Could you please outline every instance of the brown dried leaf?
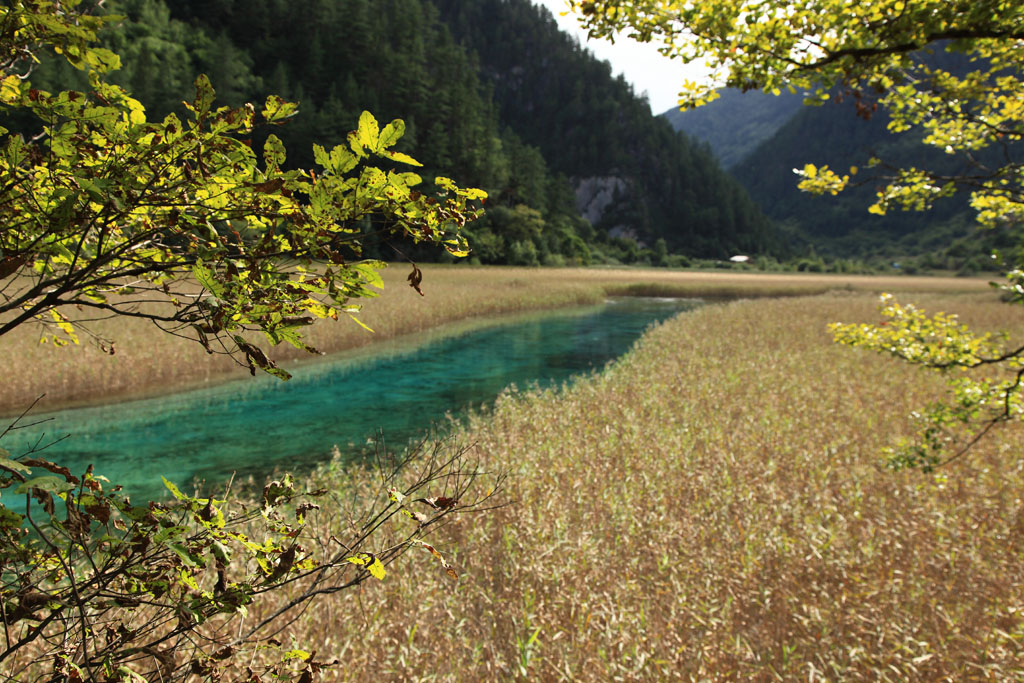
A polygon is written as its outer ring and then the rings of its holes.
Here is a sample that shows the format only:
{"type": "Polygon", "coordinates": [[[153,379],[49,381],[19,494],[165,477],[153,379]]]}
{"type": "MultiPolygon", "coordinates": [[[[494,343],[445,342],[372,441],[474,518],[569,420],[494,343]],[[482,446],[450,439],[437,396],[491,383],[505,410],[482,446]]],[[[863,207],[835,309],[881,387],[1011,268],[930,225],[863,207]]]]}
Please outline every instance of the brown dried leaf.
{"type": "Polygon", "coordinates": [[[407,278],[411,287],[422,296],[425,296],[420,287],[423,277],[422,272],[414,262],[412,271],[407,278]]]}
{"type": "Polygon", "coordinates": [[[458,503],[457,499],[445,497],[424,498],[415,499],[414,502],[420,502],[425,504],[436,510],[447,510],[453,508],[458,503]]]}
{"type": "Polygon", "coordinates": [[[95,519],[104,525],[108,523],[110,519],[111,511],[109,506],[104,504],[98,504],[85,506],[85,510],[95,519]]]}
{"type": "Polygon", "coordinates": [[[452,566],[447,561],[441,553],[432,546],[420,540],[419,544],[431,553],[436,558],[440,561],[447,575],[454,580],[458,580],[458,574],[452,566]]]}
{"type": "Polygon", "coordinates": [[[31,458],[20,461],[25,465],[32,467],[39,467],[47,470],[54,474],[58,474],[64,477],[67,482],[78,485],[81,481],[73,475],[67,467],[61,466],[43,459],[35,458],[31,458]]]}
{"type": "Polygon", "coordinates": [[[0,259],[0,279],[5,278],[15,273],[27,262],[28,258],[27,253],[22,255],[10,256],[0,259]]]}

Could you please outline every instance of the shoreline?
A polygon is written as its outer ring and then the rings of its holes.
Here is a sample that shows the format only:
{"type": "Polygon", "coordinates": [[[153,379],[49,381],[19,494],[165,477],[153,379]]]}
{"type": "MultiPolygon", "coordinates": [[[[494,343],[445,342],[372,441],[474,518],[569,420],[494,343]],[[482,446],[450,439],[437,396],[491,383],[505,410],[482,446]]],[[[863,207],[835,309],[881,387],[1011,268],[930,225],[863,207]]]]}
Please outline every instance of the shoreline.
{"type": "MultiPolygon", "coordinates": [[[[440,337],[524,313],[539,313],[597,303],[610,296],[666,296],[715,300],[760,297],[803,296],[833,291],[953,291],[965,293],[991,291],[981,279],[861,275],[678,271],[659,269],[545,269],[431,265],[425,272],[427,297],[421,298],[405,285],[402,265],[383,270],[386,288],[380,298],[363,300],[364,310],[360,317],[377,332],[369,334],[350,321],[322,321],[305,332],[310,344],[326,352],[320,358],[289,347],[275,347],[270,354],[285,368],[335,361],[344,354],[378,353],[382,344],[416,345],[418,336],[440,337]]],[[[211,357],[196,343],[178,339],[136,321],[112,320],[102,332],[118,340],[118,356],[107,356],[88,345],[57,350],[39,345],[29,329],[18,329],[3,340],[19,360],[0,403],[0,421],[16,418],[39,396],[47,396],[31,413],[47,414],[75,408],[110,404],[196,390],[234,381],[247,381],[246,368],[225,357],[211,357]]]]}
{"type": "MultiPolygon", "coordinates": [[[[403,354],[437,341],[488,328],[550,315],[558,315],[600,306],[602,302],[573,304],[559,307],[510,311],[481,317],[452,320],[421,331],[401,333],[381,339],[377,342],[333,350],[321,356],[309,355],[282,362],[281,366],[290,371],[335,363],[358,364],[374,358],[403,354]]],[[[240,365],[235,373],[232,369],[203,380],[188,381],[161,389],[153,387],[138,392],[119,394],[105,399],[81,399],[50,407],[41,413],[36,406],[25,418],[38,413],[43,417],[68,410],[108,406],[205,390],[232,384],[259,381],[281,381],[259,371],[251,377],[246,366],[240,365]]],[[[8,413],[0,409],[0,421],[17,418],[21,411],[8,413]]],[[[643,297],[617,297],[615,299],[643,297]]]]}

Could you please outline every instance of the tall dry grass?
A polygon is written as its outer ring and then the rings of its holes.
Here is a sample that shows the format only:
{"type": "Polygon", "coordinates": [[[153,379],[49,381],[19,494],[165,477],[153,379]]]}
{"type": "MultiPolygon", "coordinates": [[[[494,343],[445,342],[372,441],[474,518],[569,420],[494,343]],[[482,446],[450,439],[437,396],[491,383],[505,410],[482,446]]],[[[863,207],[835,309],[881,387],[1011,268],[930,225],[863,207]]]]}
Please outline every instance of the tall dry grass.
{"type": "MultiPolygon", "coordinates": [[[[461,434],[492,469],[512,472],[507,508],[462,520],[432,541],[453,556],[463,576],[454,584],[426,557],[407,556],[381,583],[315,603],[279,638],[316,647],[320,659],[340,658],[328,680],[922,680],[1023,680],[1024,672],[1024,433],[1009,427],[983,442],[968,458],[933,475],[888,472],[879,466],[879,449],[909,429],[907,413],[943,392],[938,378],[890,360],[831,344],[824,327],[830,321],[876,320],[872,296],[828,295],[805,299],[742,301],[690,312],[651,330],[631,353],[606,371],[560,391],[506,393],[489,414],[470,421],[461,434]]],[[[1008,309],[987,297],[914,297],[928,308],[960,311],[973,324],[1005,328],[1008,309]]]]}
{"type": "MultiPolygon", "coordinates": [[[[346,320],[321,322],[308,331],[308,342],[326,352],[363,347],[383,340],[482,317],[595,302],[610,294],[714,297],[808,295],[835,289],[945,291],[978,291],[986,288],[983,280],[939,278],[880,278],[852,275],[770,274],[668,271],[663,269],[538,269],[497,267],[425,266],[423,288],[427,296],[420,297],[404,283],[408,269],[400,263],[384,270],[385,290],[380,298],[366,300],[362,319],[376,331],[373,335],[346,320]]],[[[94,325],[97,332],[116,341],[116,355],[108,356],[91,344],[60,349],[38,343],[39,331],[30,324],[0,338],[0,359],[5,363],[0,403],[0,415],[16,414],[45,392],[44,409],[51,410],[77,403],[116,400],[138,395],[177,390],[236,376],[245,371],[226,357],[210,357],[198,344],[167,335],[155,327],[139,320],[117,319],[94,325]]],[[[289,366],[310,358],[306,353],[284,346],[273,349],[271,355],[289,366]]]]}

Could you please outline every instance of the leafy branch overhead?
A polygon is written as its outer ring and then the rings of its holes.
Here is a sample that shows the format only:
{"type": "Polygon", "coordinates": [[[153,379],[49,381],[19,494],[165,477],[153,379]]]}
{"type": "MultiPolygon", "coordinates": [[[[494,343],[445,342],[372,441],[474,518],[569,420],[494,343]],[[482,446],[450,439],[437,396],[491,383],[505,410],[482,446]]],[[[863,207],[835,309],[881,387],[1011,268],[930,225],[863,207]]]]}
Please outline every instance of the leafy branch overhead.
{"type": "Polygon", "coordinates": [[[831,324],[830,329],[836,342],[878,352],[940,372],[953,395],[949,399],[934,403],[914,414],[918,429],[915,436],[887,449],[888,465],[894,469],[917,468],[927,471],[961,457],[995,425],[1024,417],[1024,347],[1006,347],[1006,335],[976,334],[955,315],[939,312],[930,317],[912,304],[900,304],[888,293],[881,296],[880,311],[884,320],[876,324],[831,324]]]}
{"type": "MultiPolygon", "coordinates": [[[[251,503],[230,495],[203,497],[187,494],[165,479],[171,501],[134,505],[124,493],[90,468],[81,476],[28,452],[16,457],[0,448],[0,492],[26,501],[20,512],[0,505],[0,562],[5,567],[0,589],[0,612],[7,637],[0,649],[0,670],[18,680],[35,680],[44,673],[51,680],[220,680],[308,680],[339,663],[317,660],[313,651],[284,646],[272,636],[311,600],[355,587],[367,579],[386,580],[386,567],[411,548],[424,547],[453,581],[459,577],[448,558],[422,537],[460,512],[486,509],[502,478],[496,478],[482,495],[473,493],[485,475],[468,457],[468,449],[439,443],[431,450],[414,449],[400,459],[383,453],[376,468],[340,479],[314,474],[304,485],[287,475],[267,484],[251,503]],[[335,514],[345,517],[348,523],[330,522],[335,514]],[[410,510],[412,502],[428,511],[410,510]]],[[[428,557],[420,565],[431,571],[428,557]]]]}
{"type": "MultiPolygon", "coordinates": [[[[971,2],[967,0],[881,0],[856,4],[841,0],[714,0],[696,3],[673,0],[572,0],[582,23],[594,36],[614,36],[618,31],[638,40],[659,43],[662,53],[682,61],[703,63],[713,71],[710,83],[683,82],[679,102],[686,109],[717,98],[715,88],[722,86],[779,94],[782,89],[804,93],[807,104],[820,103],[839,93],[851,95],[859,114],[869,118],[875,111],[886,113],[890,132],[921,131],[923,143],[961,161],[959,171],[934,168],[886,168],[884,159],[873,160],[881,181],[872,212],[883,213],[891,209],[925,209],[956,190],[969,191],[980,222],[991,227],[1024,219],[1024,168],[1019,159],[1024,131],[1024,28],[1024,7],[1018,2],[971,2]],[[948,53],[948,58],[937,59],[935,53],[948,53]]],[[[796,171],[802,176],[801,188],[814,192],[839,192],[850,183],[857,169],[845,172],[809,165],[796,171]]]]}
{"type": "Polygon", "coordinates": [[[0,219],[5,227],[0,234],[0,335],[30,320],[44,324],[55,344],[75,343],[96,316],[125,315],[148,319],[170,332],[195,339],[211,352],[235,353],[249,365],[288,378],[245,332],[261,332],[272,345],[286,342],[313,352],[302,340],[301,329],[319,319],[355,314],[360,308],[352,300],[375,295],[381,262],[361,260],[360,242],[368,226],[377,233],[436,243],[457,256],[468,250],[460,229],[480,213],[481,190],[459,188],[450,178],[435,178],[436,197],[417,190],[422,177],[404,168],[420,164],[394,148],[406,129],[401,119],[381,127],[369,112],[364,112],[345,143],[332,148],[314,147],[317,170],[286,169],[286,150],[277,135],[269,134],[260,152],[251,147],[254,128],[281,126],[297,113],[296,105],[271,95],[261,107],[214,107],[215,92],[206,76],[197,77],[186,121],[172,114],[160,121],[148,121],[144,107],[119,86],[105,82],[102,74],[119,64],[115,56],[88,44],[105,20],[73,13],[76,3],[18,3],[0,10],[2,25],[18,25],[0,87],[0,106],[6,114],[30,114],[39,126],[31,137],[0,128],[0,219]],[[50,45],[89,73],[90,91],[43,92],[21,77],[34,55],[50,45]]]}
{"type": "MultiPolygon", "coordinates": [[[[833,97],[851,96],[861,117],[885,113],[891,133],[918,131],[922,144],[960,162],[936,168],[888,165],[884,159],[871,159],[873,181],[878,183],[876,201],[867,209],[881,215],[892,209],[929,210],[936,200],[962,190],[969,192],[980,224],[1013,232],[1024,223],[1024,65],[1024,6],[1021,2],[952,0],[881,0],[856,4],[841,0],[713,0],[697,3],[672,0],[570,0],[593,36],[612,36],[621,30],[637,40],[660,42],[662,53],[686,62],[703,61],[713,72],[712,84],[683,83],[680,105],[693,108],[715,98],[717,85],[779,94],[782,88],[804,92],[805,104],[821,103],[833,97]]],[[[950,315],[925,316],[921,311],[885,298],[882,305],[886,320],[878,325],[833,325],[836,341],[891,354],[902,360],[945,372],[953,397],[918,413],[919,434],[890,451],[890,465],[928,469],[961,456],[995,424],[1024,417],[1024,348],[1002,349],[987,335],[977,335],[950,315]]],[[[859,180],[856,166],[844,172],[809,163],[797,170],[801,189],[818,194],[835,194],[859,180]]],[[[1024,251],[1001,255],[1009,271],[1005,287],[1013,303],[1024,304],[1024,251]]]]}
{"type": "MultiPolygon", "coordinates": [[[[184,121],[174,114],[150,122],[142,104],[103,76],[120,65],[115,53],[93,46],[97,31],[111,19],[81,14],[79,0],[14,0],[0,7],[0,113],[13,130],[0,127],[0,336],[26,323],[40,323],[54,344],[78,343],[97,317],[126,316],[148,319],[164,329],[286,379],[252,334],[312,351],[299,332],[317,319],[356,314],[354,299],[375,295],[382,263],[361,259],[360,241],[368,230],[439,245],[456,256],[467,252],[461,228],[478,215],[483,193],[438,176],[435,197],[420,192],[415,159],[394,149],[406,129],[400,119],[382,126],[366,111],[341,146],[314,148],[317,170],[288,169],[284,144],[271,132],[260,150],[253,150],[253,130],[281,126],[297,113],[296,105],[272,94],[262,106],[217,107],[211,81],[199,75],[184,121]],[[46,92],[29,81],[38,55],[53,51],[89,74],[87,91],[46,92]]],[[[466,448],[413,449],[403,458],[380,457],[376,480],[361,470],[309,491],[287,476],[269,483],[255,501],[189,495],[165,479],[172,501],[137,504],[89,467],[82,475],[37,456],[48,445],[39,441],[16,455],[0,447],[0,619],[3,623],[0,669],[5,680],[119,681],[222,680],[310,680],[338,664],[272,638],[311,600],[356,586],[369,577],[384,579],[386,566],[412,547],[425,547],[453,579],[457,574],[447,558],[421,538],[456,512],[481,506],[501,484],[500,475],[481,497],[470,492],[484,474],[468,460],[466,448]],[[346,519],[319,519],[321,500],[346,519]],[[413,513],[399,495],[430,508],[413,513]]],[[[0,441],[22,426],[20,418],[0,432],[0,441]]],[[[114,342],[97,339],[111,353],[114,342]]]]}

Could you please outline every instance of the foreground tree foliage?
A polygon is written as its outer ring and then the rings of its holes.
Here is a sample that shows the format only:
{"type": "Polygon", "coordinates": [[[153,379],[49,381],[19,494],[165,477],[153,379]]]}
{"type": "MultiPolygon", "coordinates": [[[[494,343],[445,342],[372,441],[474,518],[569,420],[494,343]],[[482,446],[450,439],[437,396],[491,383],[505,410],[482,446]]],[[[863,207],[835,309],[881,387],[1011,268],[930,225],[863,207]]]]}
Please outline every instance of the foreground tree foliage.
{"type": "MultiPolygon", "coordinates": [[[[148,120],[143,105],[103,77],[120,63],[114,52],[94,46],[97,31],[111,19],[83,14],[78,0],[19,0],[0,7],[0,115],[6,127],[0,128],[0,336],[28,322],[42,326],[44,343],[77,343],[99,316],[136,316],[257,369],[288,379],[258,343],[258,333],[273,346],[284,341],[309,351],[299,332],[316,319],[356,313],[355,298],[372,296],[380,263],[360,259],[360,238],[368,232],[437,244],[457,256],[467,251],[460,229],[480,213],[474,204],[486,195],[438,176],[436,198],[417,192],[416,160],[393,149],[405,130],[401,119],[382,126],[365,111],[343,146],[313,148],[318,170],[283,170],[286,149],[273,133],[258,154],[247,137],[259,126],[277,127],[296,114],[296,105],[271,95],[262,107],[214,107],[215,93],[206,76],[197,77],[187,119],[148,120]],[[88,74],[89,91],[46,92],[31,87],[32,65],[49,50],[88,74]]],[[[300,645],[267,640],[281,618],[318,595],[345,590],[372,576],[383,580],[386,565],[411,547],[423,547],[454,577],[456,571],[421,536],[451,514],[481,504],[469,494],[480,474],[461,448],[441,447],[397,461],[381,455],[377,479],[333,506],[347,511],[344,527],[313,533],[319,498],[336,492],[306,490],[288,475],[268,485],[247,504],[227,495],[190,496],[167,481],[170,502],[138,504],[92,469],[80,474],[41,458],[42,442],[15,454],[0,448],[0,614],[4,626],[0,665],[4,680],[177,680],[195,676],[216,680],[225,670],[238,679],[310,679],[328,664],[300,645]],[[274,613],[256,620],[245,618],[254,600],[271,591],[278,599],[274,613]]],[[[115,353],[115,339],[94,338],[104,351],[115,353]]],[[[409,283],[419,290],[423,275],[414,264],[409,283]]],[[[0,434],[2,440],[25,423],[19,419],[0,434]]]]}
{"type": "MultiPolygon", "coordinates": [[[[433,242],[460,256],[467,250],[459,229],[479,213],[468,202],[486,197],[482,190],[462,189],[446,178],[435,178],[441,199],[413,190],[422,178],[397,166],[418,166],[410,156],[391,150],[405,131],[400,119],[382,127],[365,111],[345,144],[331,149],[313,148],[320,171],[281,170],[287,151],[273,133],[258,155],[245,138],[256,125],[278,126],[296,113],[296,106],[272,95],[258,113],[253,106],[213,108],[215,93],[205,75],[197,78],[195,99],[185,105],[192,118],[182,122],[173,113],[159,122],[148,122],[142,105],[101,76],[120,62],[112,52],[89,46],[102,19],[66,13],[65,4],[28,4],[5,10],[0,20],[13,29],[0,90],[0,103],[8,115],[31,113],[42,128],[31,140],[5,130],[0,158],[0,220],[5,228],[0,235],[0,335],[32,319],[50,328],[55,343],[76,342],[92,317],[114,314],[147,318],[170,332],[195,339],[209,350],[236,354],[250,366],[287,377],[243,332],[261,331],[272,345],[285,341],[304,349],[299,331],[317,319],[357,311],[351,299],[371,295],[379,263],[360,261],[360,239],[368,221],[377,233],[433,242]],[[20,73],[31,68],[32,55],[48,44],[89,73],[91,93],[36,91],[20,73]],[[374,158],[386,166],[369,165],[374,158]]],[[[109,349],[112,340],[98,340],[109,349]]]]}
{"type": "MultiPolygon", "coordinates": [[[[924,143],[961,158],[965,165],[958,174],[940,173],[921,168],[890,169],[872,212],[884,212],[890,208],[925,209],[937,198],[963,188],[974,192],[972,203],[982,222],[994,226],[1023,217],[1024,168],[1012,155],[1024,132],[1024,84],[1021,80],[1024,46],[1024,6],[1006,1],[887,0],[855,4],[842,0],[774,0],[765,3],[740,0],[688,3],[671,0],[576,0],[572,3],[593,35],[606,36],[625,30],[638,40],[663,42],[662,52],[686,62],[703,61],[714,71],[712,83],[684,82],[680,103],[686,109],[716,98],[715,87],[723,86],[778,94],[783,89],[809,91],[808,101],[824,101],[836,95],[850,97],[863,117],[881,109],[890,116],[889,130],[900,132],[917,126],[925,132],[924,143]],[[950,68],[951,61],[930,58],[935,51],[958,55],[963,68],[950,68]]],[[[808,164],[802,171],[804,189],[816,192],[840,192],[858,170],[852,169],[844,175],[808,164]]]]}
{"type": "MultiPolygon", "coordinates": [[[[887,0],[857,4],[842,0],[718,0],[696,3],[667,0],[571,0],[592,35],[610,36],[621,30],[637,40],[662,42],[662,52],[685,62],[702,60],[712,69],[716,83],[684,83],[680,103],[685,109],[713,100],[718,85],[773,93],[806,91],[809,104],[839,97],[850,98],[865,119],[884,111],[891,132],[919,131],[923,142],[960,162],[952,168],[894,167],[874,158],[871,182],[880,186],[869,211],[880,215],[891,209],[926,210],[939,198],[967,190],[981,225],[1016,233],[1024,220],[1024,144],[1024,4],[1009,1],[887,0]]],[[[1003,347],[1004,341],[973,333],[953,317],[941,314],[931,317],[886,298],[881,307],[886,320],[879,325],[836,325],[833,330],[839,342],[875,349],[948,374],[954,398],[922,412],[919,438],[892,450],[893,466],[918,466],[928,469],[958,456],[995,423],[1020,419],[1024,410],[1024,347],[1003,347]]],[[[855,181],[858,168],[842,172],[809,164],[797,171],[802,190],[836,194],[855,181]]],[[[1007,299],[1024,304],[1024,251],[1000,254],[1008,270],[1007,299]]]]}
{"type": "Polygon", "coordinates": [[[420,548],[453,580],[459,577],[453,565],[422,537],[464,509],[482,510],[502,480],[492,481],[486,493],[477,494],[483,476],[460,446],[441,444],[398,458],[381,453],[373,473],[350,477],[358,486],[311,490],[288,475],[267,484],[259,494],[240,497],[231,494],[186,495],[165,478],[171,501],[137,504],[90,467],[81,477],[28,451],[15,459],[0,448],[0,489],[25,501],[21,512],[0,505],[0,609],[5,635],[0,647],[0,668],[5,680],[110,681],[237,680],[311,680],[322,671],[345,665],[331,658],[316,658],[317,643],[285,643],[274,637],[315,598],[356,587],[367,579],[385,580],[386,567],[409,549],[420,548]]]}
{"type": "Polygon", "coordinates": [[[919,468],[927,472],[961,457],[997,424],[1020,419],[1024,416],[1024,346],[1007,346],[1005,336],[974,332],[954,315],[940,312],[930,316],[911,304],[900,304],[890,295],[884,294],[879,309],[884,320],[877,324],[831,324],[830,329],[837,342],[878,352],[942,373],[952,392],[951,400],[933,403],[913,416],[918,424],[917,435],[886,449],[889,466],[894,469],[919,468]]]}

